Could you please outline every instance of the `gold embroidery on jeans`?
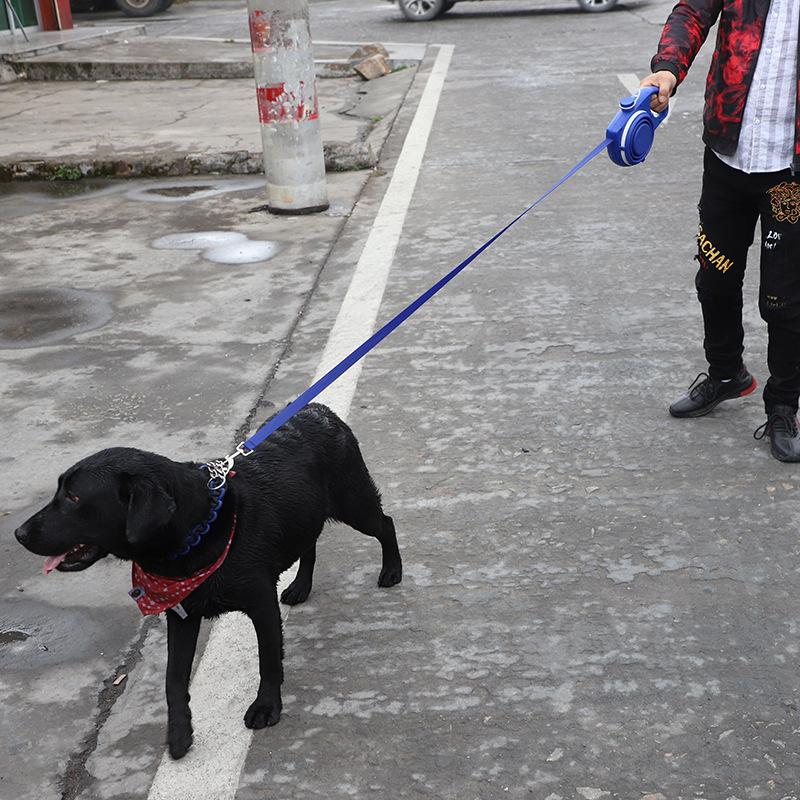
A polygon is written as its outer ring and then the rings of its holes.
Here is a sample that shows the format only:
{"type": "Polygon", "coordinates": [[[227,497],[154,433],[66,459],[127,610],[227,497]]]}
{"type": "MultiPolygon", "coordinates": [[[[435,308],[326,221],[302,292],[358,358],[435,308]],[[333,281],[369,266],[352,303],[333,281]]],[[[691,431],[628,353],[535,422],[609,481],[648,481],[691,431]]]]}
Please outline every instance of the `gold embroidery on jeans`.
{"type": "Polygon", "coordinates": [[[733,261],[720,252],[707,237],[703,229],[702,224],[700,224],[698,230],[697,241],[701,262],[706,266],[712,266],[725,274],[733,265],[733,261]]]}
{"type": "Polygon", "coordinates": [[[770,197],[773,218],[780,222],[788,222],[795,225],[800,219],[800,184],[795,182],[782,182],[768,190],[770,197]]]}

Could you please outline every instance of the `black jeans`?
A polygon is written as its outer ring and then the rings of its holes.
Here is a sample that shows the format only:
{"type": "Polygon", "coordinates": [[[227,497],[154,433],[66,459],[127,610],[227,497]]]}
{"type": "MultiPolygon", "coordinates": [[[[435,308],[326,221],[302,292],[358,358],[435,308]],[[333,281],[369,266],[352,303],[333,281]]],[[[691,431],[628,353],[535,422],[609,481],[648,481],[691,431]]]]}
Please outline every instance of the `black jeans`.
{"type": "Polygon", "coordinates": [[[735,377],[743,365],[742,289],[748,248],[753,243],[756,220],[760,217],[762,237],[760,272],[759,310],[768,327],[768,364],[770,375],[763,391],[766,410],[777,404],[787,405],[797,410],[800,391],[800,183],[788,169],[780,172],[748,174],[727,166],[711,150],[705,149],[703,184],[699,210],[697,294],[702,307],[705,333],[704,346],[711,376],[718,379],[735,377]]]}

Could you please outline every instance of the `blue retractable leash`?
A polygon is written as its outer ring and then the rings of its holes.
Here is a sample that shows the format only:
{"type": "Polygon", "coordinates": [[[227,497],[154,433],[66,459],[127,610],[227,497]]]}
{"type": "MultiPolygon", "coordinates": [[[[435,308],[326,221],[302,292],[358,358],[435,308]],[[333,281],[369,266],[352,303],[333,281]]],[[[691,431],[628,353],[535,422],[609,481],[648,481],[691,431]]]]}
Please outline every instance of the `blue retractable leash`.
{"type": "Polygon", "coordinates": [[[579,162],[555,184],[514,219],[377,331],[368,339],[260,428],[248,439],[238,445],[233,454],[208,464],[210,475],[209,488],[215,490],[223,485],[236,457],[249,455],[253,449],[284,424],[370,351],[471,263],[509,229],[606,148],[613,162],[621,166],[630,166],[643,162],[653,143],[655,129],[668,115],[667,109],[658,114],[650,110],[650,97],[659,90],[655,87],[643,87],[634,95],[623,98],[619,103],[620,109],[607,128],[606,138],[579,162]]]}
{"type": "Polygon", "coordinates": [[[626,97],[619,101],[620,110],[612,120],[607,129],[608,154],[612,161],[620,166],[631,166],[644,161],[653,143],[655,128],[668,117],[668,108],[657,114],[650,109],[650,99],[659,89],[650,86],[640,88],[635,95],[626,97]]]}

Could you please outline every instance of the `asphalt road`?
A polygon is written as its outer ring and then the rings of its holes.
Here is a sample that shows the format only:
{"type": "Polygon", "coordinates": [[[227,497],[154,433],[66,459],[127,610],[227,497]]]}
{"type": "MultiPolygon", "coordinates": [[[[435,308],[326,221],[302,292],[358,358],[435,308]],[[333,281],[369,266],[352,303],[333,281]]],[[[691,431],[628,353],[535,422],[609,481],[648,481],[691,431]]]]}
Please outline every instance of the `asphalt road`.
{"type": "MultiPolygon", "coordinates": [[[[234,798],[452,798],[788,800],[799,796],[797,467],[777,463],[750,434],[764,419],[757,394],[696,422],[672,420],[666,407],[704,367],[692,261],[701,160],[700,119],[708,52],[701,54],[646,164],[623,171],[601,156],[501,239],[452,285],[368,357],[348,417],[396,524],[407,571],[400,588],[377,590],[377,547],[347,529],[333,528],[321,540],[313,594],[286,619],[285,711],[279,727],[255,733],[240,763],[218,759],[223,748],[211,738],[199,743],[184,765],[185,788],[202,765],[230,773],[234,798]]],[[[107,444],[127,444],[202,458],[221,453],[246,422],[293,397],[309,384],[386,189],[437,49],[433,46],[384,151],[379,174],[333,176],[334,214],[310,224],[252,218],[253,187],[143,213],[114,194],[37,205],[22,191],[32,211],[14,219],[3,285],[90,288],[97,327],[64,344],[2,350],[5,433],[0,608],[18,638],[0,638],[0,697],[4,705],[1,798],[147,798],[163,756],[163,624],[141,622],[125,597],[126,567],[102,563],[80,576],[36,577],[37,564],[11,538],[12,527],[44,498],[58,471],[79,455],[107,444]],[[172,231],[235,229],[257,238],[293,243],[288,257],[261,270],[251,264],[221,276],[199,254],[154,252],[151,241],[172,231]],[[128,675],[119,688],[106,685],[118,672],[128,675]]],[[[407,24],[387,2],[329,0],[312,4],[313,35],[322,40],[448,43],[455,47],[378,317],[385,320],[516,215],[601,139],[630,74],[644,75],[670,3],[625,4],[609,14],[582,15],[576,5],[528,0],[463,3],[435,24],[407,24]]],[[[243,38],[247,21],[220,2],[174,7],[151,24],[154,34],[243,38]]],[[[746,302],[747,364],[764,384],[765,334],[755,303],[757,269],[750,269],[746,302]]],[[[243,713],[251,698],[228,696],[229,675],[255,666],[232,664],[221,672],[214,692],[243,713]]],[[[203,797],[201,787],[171,797],[203,797]]]]}

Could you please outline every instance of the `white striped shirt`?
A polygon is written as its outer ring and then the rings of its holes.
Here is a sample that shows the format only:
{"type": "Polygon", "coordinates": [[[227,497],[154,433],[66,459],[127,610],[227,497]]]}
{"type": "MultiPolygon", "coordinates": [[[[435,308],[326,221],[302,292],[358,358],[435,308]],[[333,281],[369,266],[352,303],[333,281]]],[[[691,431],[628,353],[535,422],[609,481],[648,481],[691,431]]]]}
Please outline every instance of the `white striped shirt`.
{"type": "Polygon", "coordinates": [[[767,17],[761,47],[744,110],[737,150],[732,156],[717,154],[723,162],[746,173],[779,171],[790,167],[794,153],[798,31],[800,24],[800,0],[773,0],[767,17]]]}

